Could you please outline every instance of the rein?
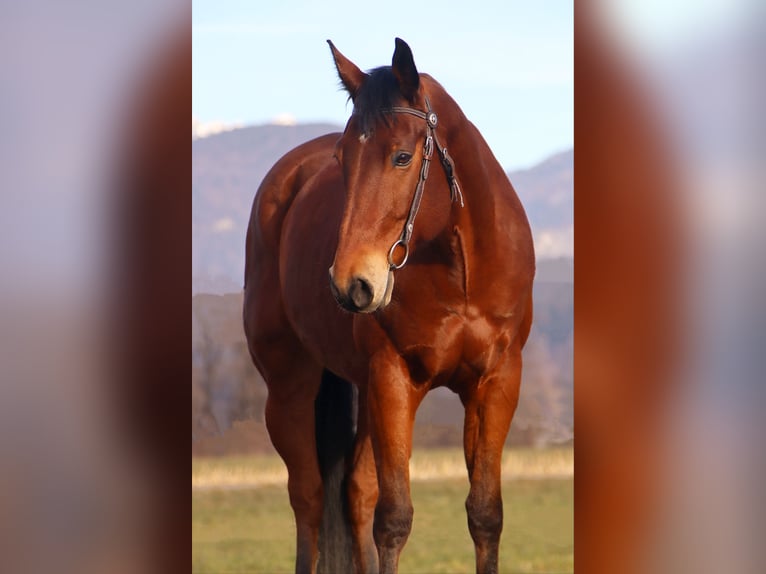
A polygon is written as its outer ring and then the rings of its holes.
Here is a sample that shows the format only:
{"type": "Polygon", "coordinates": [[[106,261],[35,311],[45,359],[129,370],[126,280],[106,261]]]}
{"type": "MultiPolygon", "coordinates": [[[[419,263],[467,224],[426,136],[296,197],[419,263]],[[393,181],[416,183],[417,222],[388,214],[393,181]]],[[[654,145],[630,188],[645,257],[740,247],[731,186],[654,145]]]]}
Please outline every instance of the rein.
{"type": "Polygon", "coordinates": [[[452,202],[459,201],[461,207],[464,206],[463,195],[454,173],[454,164],[446,148],[441,145],[434,131],[438,123],[438,117],[432,110],[427,96],[425,100],[427,112],[405,107],[392,107],[390,111],[394,113],[408,113],[426,121],[427,128],[420,174],[419,178],[410,207],[407,219],[400,237],[391,247],[388,253],[388,262],[391,270],[401,269],[406,264],[409,254],[409,243],[411,239],[414,227],[414,221],[420,206],[426,180],[428,176],[430,163],[432,158],[434,144],[435,144],[450,187],[452,202]],[[403,259],[398,265],[394,263],[393,258],[397,246],[402,246],[405,251],[403,259]]]}

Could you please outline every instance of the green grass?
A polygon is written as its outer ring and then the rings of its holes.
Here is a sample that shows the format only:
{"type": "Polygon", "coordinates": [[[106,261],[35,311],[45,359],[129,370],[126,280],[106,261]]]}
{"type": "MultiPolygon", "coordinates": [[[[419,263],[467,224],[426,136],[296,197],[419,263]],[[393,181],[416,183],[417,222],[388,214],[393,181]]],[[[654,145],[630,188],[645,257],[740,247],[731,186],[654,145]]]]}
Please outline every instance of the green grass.
{"type": "Polygon", "coordinates": [[[294,522],[285,487],[267,486],[261,488],[245,490],[225,490],[198,492],[193,493],[192,504],[193,572],[216,574],[255,572],[289,572],[293,570],[294,538],[294,522]]]}
{"type": "MultiPolygon", "coordinates": [[[[229,479],[223,488],[215,488],[208,482],[198,482],[192,497],[193,521],[193,571],[200,574],[291,573],[294,567],[294,523],[284,484],[269,484],[257,487],[235,486],[229,479]]],[[[573,486],[571,478],[507,479],[503,484],[504,506],[504,530],[501,542],[501,573],[523,573],[573,572],[573,486]]],[[[433,479],[413,480],[412,495],[415,512],[412,534],[402,554],[400,568],[402,574],[462,573],[474,571],[473,547],[467,527],[464,502],[468,489],[468,479],[433,479]]],[[[253,461],[249,458],[209,460],[193,462],[193,476],[201,477],[215,468],[224,476],[240,475],[253,461]]],[[[435,453],[416,453],[413,457],[414,464],[419,456],[445,468],[451,468],[435,453]]],[[[274,468],[270,458],[262,461],[270,473],[274,468]]],[[[551,456],[550,451],[537,451],[540,457],[551,456]]],[[[522,455],[534,459],[534,450],[522,455]]]]}

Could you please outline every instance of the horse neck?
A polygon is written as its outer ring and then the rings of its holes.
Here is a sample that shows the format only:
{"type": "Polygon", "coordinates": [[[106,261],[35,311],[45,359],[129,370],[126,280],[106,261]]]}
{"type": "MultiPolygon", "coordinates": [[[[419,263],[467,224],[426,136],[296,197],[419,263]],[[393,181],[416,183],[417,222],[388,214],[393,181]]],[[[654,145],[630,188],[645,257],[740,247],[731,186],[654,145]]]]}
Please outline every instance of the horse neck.
{"type": "MultiPolygon", "coordinates": [[[[498,227],[495,223],[496,217],[501,216],[503,202],[509,197],[510,185],[505,174],[484,139],[474,125],[468,120],[454,101],[445,92],[433,105],[435,112],[440,104],[446,112],[443,132],[439,133],[441,126],[437,127],[437,136],[441,144],[447,148],[454,164],[455,174],[462,190],[464,204],[463,208],[457,200],[450,205],[450,214],[449,222],[445,231],[451,234],[458,230],[466,243],[465,248],[480,249],[482,245],[495,243],[499,240],[498,227]]],[[[445,196],[449,197],[448,187],[445,196]]],[[[440,170],[442,166],[433,166],[440,170]]]]}
{"type": "MultiPolygon", "coordinates": [[[[507,264],[510,253],[520,266],[526,263],[533,265],[533,253],[527,220],[520,203],[504,171],[479,132],[447,95],[432,102],[433,108],[439,116],[439,124],[436,129],[440,143],[447,148],[454,163],[454,169],[463,194],[464,206],[450,200],[449,188],[445,176],[440,176],[440,188],[434,190],[431,200],[437,207],[434,224],[442,226],[433,245],[463,279],[465,295],[470,298],[482,297],[481,293],[496,293],[513,281],[514,267],[507,264]]],[[[442,171],[437,159],[433,168],[442,171]]]]}

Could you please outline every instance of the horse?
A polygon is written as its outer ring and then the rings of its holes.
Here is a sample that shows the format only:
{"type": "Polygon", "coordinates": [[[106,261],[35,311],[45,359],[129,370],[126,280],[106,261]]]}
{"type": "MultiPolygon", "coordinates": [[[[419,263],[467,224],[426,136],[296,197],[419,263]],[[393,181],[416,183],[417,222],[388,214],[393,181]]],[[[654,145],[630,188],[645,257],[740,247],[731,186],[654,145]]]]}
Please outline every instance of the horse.
{"type": "Polygon", "coordinates": [[[464,450],[470,489],[465,503],[478,573],[496,573],[502,524],[501,453],[519,397],[523,348],[531,327],[535,258],[529,222],[509,179],[477,129],[437,81],[417,71],[410,46],[397,37],[391,65],[363,72],[328,42],[340,81],[354,106],[343,133],[328,134],[298,146],[275,163],[256,193],[247,230],[243,319],[250,352],[269,389],[264,415],[270,438],[288,470],[288,492],[296,523],[296,572],[395,573],[412,525],[413,511],[408,479],[415,411],[428,391],[444,385],[458,395],[465,409],[464,450]]]}

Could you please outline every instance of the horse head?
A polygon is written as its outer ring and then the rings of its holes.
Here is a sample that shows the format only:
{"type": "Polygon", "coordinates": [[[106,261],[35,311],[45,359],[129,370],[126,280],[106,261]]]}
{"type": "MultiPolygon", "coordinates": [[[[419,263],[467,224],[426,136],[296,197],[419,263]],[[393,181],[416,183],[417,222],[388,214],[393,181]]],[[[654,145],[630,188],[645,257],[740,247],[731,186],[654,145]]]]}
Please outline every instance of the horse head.
{"type": "MultiPolygon", "coordinates": [[[[461,192],[453,175],[451,160],[436,136],[436,127],[440,120],[431,108],[432,99],[449,100],[441,87],[429,77],[418,73],[411,50],[405,42],[397,38],[391,66],[377,68],[365,74],[329,42],[341,82],[354,104],[354,110],[335,148],[334,156],[340,167],[344,179],[346,198],[334,261],[329,271],[331,290],[341,306],[352,312],[370,313],[383,308],[391,301],[395,270],[404,266],[409,254],[415,219],[419,209],[432,155],[439,155],[448,177],[429,184],[429,188],[452,185],[453,197],[461,192]]],[[[449,201],[436,202],[442,207],[437,210],[433,201],[428,200],[429,217],[418,220],[418,237],[432,238],[446,225],[449,214],[449,201]]]]}

